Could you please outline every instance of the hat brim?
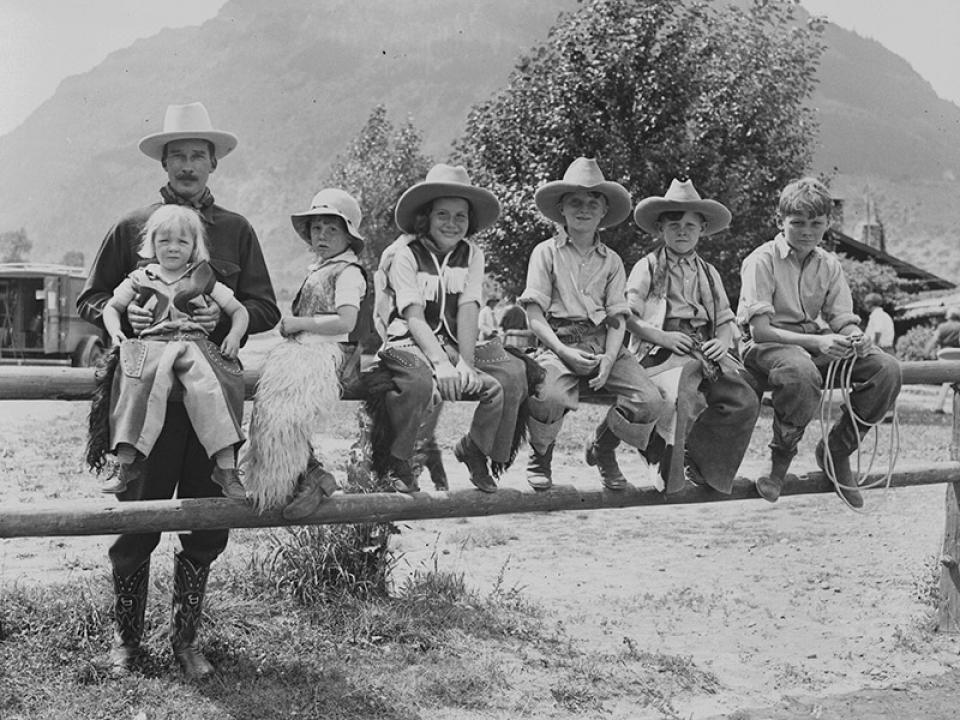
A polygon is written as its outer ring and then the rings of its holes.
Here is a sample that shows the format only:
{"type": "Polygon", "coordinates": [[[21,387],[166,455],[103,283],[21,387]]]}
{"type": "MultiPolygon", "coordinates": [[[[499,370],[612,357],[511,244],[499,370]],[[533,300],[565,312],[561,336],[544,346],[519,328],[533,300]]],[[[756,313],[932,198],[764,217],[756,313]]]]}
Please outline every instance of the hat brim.
{"type": "Polygon", "coordinates": [[[729,227],[732,217],[731,212],[723,205],[717,201],[706,199],[695,201],[679,201],[669,200],[663,197],[650,197],[639,202],[634,212],[634,220],[641,229],[652,235],[657,235],[657,219],[663,212],[680,212],[693,211],[701,214],[705,219],[704,235],[711,235],[729,227]]]}
{"type": "Polygon", "coordinates": [[[449,197],[466,199],[470,205],[476,221],[476,231],[482,230],[494,224],[500,215],[500,203],[494,194],[486,189],[459,183],[445,183],[423,182],[413,186],[403,193],[395,208],[395,222],[399,229],[406,233],[415,234],[414,222],[417,210],[425,204],[435,199],[449,197]]]}
{"type": "Polygon", "coordinates": [[[140,140],[138,146],[141,152],[156,160],[161,160],[163,155],[163,148],[167,143],[178,140],[191,139],[210,141],[215,146],[215,155],[218,159],[224,157],[234,150],[238,143],[238,137],[231,133],[220,131],[179,131],[177,132],[164,132],[148,135],[140,140]]]}
{"type": "Polygon", "coordinates": [[[561,198],[566,194],[581,191],[601,193],[607,200],[608,208],[606,213],[599,223],[599,230],[616,226],[623,222],[629,215],[632,207],[632,202],[628,192],[621,184],[611,181],[605,181],[595,186],[582,186],[563,181],[553,181],[545,184],[536,191],[534,199],[539,211],[550,220],[561,225],[565,224],[560,207],[561,198]]]}
{"type": "Polygon", "coordinates": [[[353,226],[352,222],[342,213],[330,209],[312,210],[295,213],[290,216],[292,224],[296,232],[307,245],[312,247],[309,231],[310,218],[321,216],[333,216],[341,218],[344,222],[351,240],[349,246],[359,255],[363,250],[365,243],[364,239],[353,226]]]}

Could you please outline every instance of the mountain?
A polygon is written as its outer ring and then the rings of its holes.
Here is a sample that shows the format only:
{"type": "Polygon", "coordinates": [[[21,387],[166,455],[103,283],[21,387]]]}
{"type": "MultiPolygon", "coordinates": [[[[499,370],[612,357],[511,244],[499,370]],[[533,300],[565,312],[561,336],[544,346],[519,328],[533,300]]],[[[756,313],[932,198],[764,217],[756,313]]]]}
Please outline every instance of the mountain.
{"type": "MultiPolygon", "coordinates": [[[[323,0],[230,0],[216,17],[198,27],[163,31],[114,53],[90,72],[71,77],[19,127],[0,138],[0,231],[24,227],[33,243],[32,260],[57,260],[68,250],[81,250],[89,264],[106,230],[121,213],[150,201],[166,178],[161,168],[136,150],[137,139],[159,129],[166,104],[203,100],[216,126],[238,134],[240,147],[221,163],[209,183],[220,204],[244,212],[258,230],[278,289],[294,287],[306,258],[304,248],[289,226],[288,213],[306,206],[333,159],[359,131],[375,104],[385,104],[395,123],[410,118],[424,133],[426,150],[440,160],[461,131],[468,109],[503,86],[519,56],[544,40],[559,12],[576,7],[576,0],[402,0],[323,0]]],[[[852,229],[867,193],[874,199],[887,226],[888,249],[915,264],[960,281],[960,254],[943,252],[955,243],[959,217],[948,201],[960,172],[960,108],[937,97],[930,86],[901,59],[875,42],[828,25],[819,88],[811,100],[822,124],[815,169],[825,172],[837,167],[834,187],[848,199],[847,216],[852,229]]]]}

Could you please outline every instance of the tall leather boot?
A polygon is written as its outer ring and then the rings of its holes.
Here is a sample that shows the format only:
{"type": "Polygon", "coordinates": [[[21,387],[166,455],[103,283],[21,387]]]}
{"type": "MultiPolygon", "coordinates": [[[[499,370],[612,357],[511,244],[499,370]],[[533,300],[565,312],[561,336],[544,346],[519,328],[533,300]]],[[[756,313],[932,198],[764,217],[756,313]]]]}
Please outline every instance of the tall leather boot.
{"type": "Polygon", "coordinates": [[[826,451],[829,450],[833,472],[837,483],[834,487],[835,492],[853,508],[858,509],[863,507],[864,499],[857,487],[850,465],[849,457],[857,447],[858,442],[868,432],[869,427],[856,429],[848,415],[844,415],[833,427],[829,433],[826,448],[822,439],[818,443],[815,450],[815,457],[818,467],[827,475],[826,451]]]}
{"type": "Polygon", "coordinates": [[[144,617],[148,591],[150,562],[149,557],[128,577],[121,577],[114,568],[113,575],[115,597],[114,608],[115,623],[113,640],[107,659],[110,674],[114,677],[122,677],[129,674],[139,653],[144,624],[144,617]]]}
{"type": "Polygon", "coordinates": [[[616,449],[620,443],[620,439],[613,433],[605,419],[597,428],[594,441],[587,445],[585,453],[587,465],[598,467],[603,485],[608,489],[618,491],[626,487],[627,481],[620,468],[616,456],[616,449]]]}
{"type": "Polygon", "coordinates": [[[209,572],[209,565],[196,565],[180,553],[175,553],[174,581],[170,638],[174,654],[185,676],[189,679],[202,679],[214,673],[214,668],[200,652],[197,636],[206,584],[209,572]]]}
{"type": "Polygon", "coordinates": [[[548,490],[552,485],[552,456],[554,448],[554,443],[550,443],[543,453],[538,452],[532,444],[530,446],[530,453],[527,468],[527,480],[530,486],[536,490],[548,490]]]}
{"type": "Polygon", "coordinates": [[[787,472],[792,461],[797,452],[796,450],[786,450],[771,445],[771,451],[770,458],[766,467],[758,476],[755,482],[758,495],[769,502],[776,502],[780,497],[787,472]]]}

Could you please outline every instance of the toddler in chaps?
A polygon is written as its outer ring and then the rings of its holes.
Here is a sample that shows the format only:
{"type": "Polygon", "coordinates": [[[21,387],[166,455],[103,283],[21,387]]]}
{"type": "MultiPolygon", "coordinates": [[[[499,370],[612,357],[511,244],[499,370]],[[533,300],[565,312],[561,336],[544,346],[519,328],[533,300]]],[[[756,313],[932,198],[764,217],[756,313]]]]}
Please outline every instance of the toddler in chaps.
{"type": "Polygon", "coordinates": [[[746,451],[759,410],[759,400],[748,373],[730,351],[737,337],[734,317],[718,271],[696,253],[701,236],[709,236],[730,226],[731,214],[720,202],[701,199],[691,181],[674,180],[664,197],[649,197],[639,202],[633,216],[638,226],[661,241],[661,247],[638,261],[627,280],[627,298],[631,311],[627,324],[631,350],[636,353],[655,385],[663,391],[667,404],[645,454],[650,462],[660,461],[660,474],[667,492],[681,491],[688,481],[729,494],[737,470],[746,451]]]}
{"type": "Polygon", "coordinates": [[[359,308],[366,291],[366,276],[358,258],[365,243],[358,231],[362,211],[354,198],[342,190],[329,187],[315,194],[310,209],[290,216],[297,233],[317,256],[292,304],[292,315],[281,318],[280,333],[287,339],[268,353],[259,381],[250,424],[250,441],[243,462],[246,486],[258,508],[264,509],[283,504],[282,517],[293,521],[309,517],[325,498],[338,489],[335,479],[314,456],[310,438],[324,428],[331,404],[339,398],[341,390],[339,374],[348,358],[359,362],[358,348],[347,339],[356,325],[359,308]]]}
{"type": "Polygon", "coordinates": [[[235,449],[242,442],[241,425],[244,394],[243,376],[236,356],[249,322],[248,314],[229,288],[216,280],[209,264],[202,220],[194,209],[174,204],[158,207],[145,223],[140,255],[151,262],[131,272],[116,288],[103,310],[103,323],[114,345],[120,345],[120,366],[114,376],[110,414],[111,442],[119,463],[119,472],[103,486],[103,492],[120,493],[143,471],[145,457],[149,455],[164,424],[168,398],[176,380],[183,385],[183,405],[203,447],[216,462],[212,477],[227,497],[244,498],[245,494],[236,474],[235,449]],[[231,317],[230,330],[218,348],[208,340],[203,326],[191,319],[191,310],[206,303],[208,298],[231,317]],[[153,323],[134,338],[127,338],[121,327],[121,315],[132,301],[153,312],[153,323]]]}
{"type": "Polygon", "coordinates": [[[374,424],[374,467],[388,477],[393,488],[401,493],[419,490],[412,462],[419,438],[431,434],[443,401],[469,397],[479,400],[469,431],[458,442],[453,453],[468,469],[471,483],[484,493],[497,490],[496,477],[512,462],[523,433],[518,418],[528,393],[524,362],[504,350],[499,338],[478,344],[484,258],[482,250],[468,236],[496,222],[500,211],[499,201],[488,190],[472,185],[464,168],[438,164],[429,171],[425,180],[412,186],[401,196],[395,211],[396,224],[403,233],[383,254],[376,278],[376,318],[385,343],[379,354],[380,369],[389,380],[379,392],[371,390],[368,404],[374,424]]]}
{"type": "Polygon", "coordinates": [[[527,481],[537,491],[552,487],[552,453],[566,413],[578,407],[581,378],[586,378],[590,390],[605,389],[617,398],[586,448],[586,463],[598,466],[603,485],[610,490],[622,490],[627,485],[614,451],[622,441],[640,450],[645,449],[664,404],[660,391],[653,385],[635,357],[623,345],[628,309],[625,293],[626,274],[621,258],[600,240],[599,229],[616,226],[629,216],[632,204],[627,190],[618,183],[606,181],[595,160],[581,157],[571,164],[561,181],[548,182],[535,192],[537,209],[558,226],[556,235],[534,247],[529,261],[526,287],[519,300],[528,315],[529,327],[542,344],[535,358],[546,370],[546,378],[536,396],[530,398],[528,427],[531,450],[527,471],[527,481]]]}
{"type": "Polygon", "coordinates": [[[780,497],[787,471],[806,427],[818,410],[824,383],[832,364],[852,362],[850,396],[854,417],[845,412],[816,447],[816,460],[821,469],[833,467],[838,494],[853,508],[863,507],[863,500],[851,473],[849,458],[872,425],[880,421],[893,406],[902,384],[898,362],[873,344],[871,338],[861,335],[850,290],[838,257],[818,247],[828,227],[832,201],[825,186],[811,177],[790,183],[779,196],[778,219],[781,233],[754,250],[741,264],[742,285],[736,319],[745,332],[744,363],[760,384],[772,390],[774,417],[769,463],[756,481],[758,494],[773,503],[780,497]]]}

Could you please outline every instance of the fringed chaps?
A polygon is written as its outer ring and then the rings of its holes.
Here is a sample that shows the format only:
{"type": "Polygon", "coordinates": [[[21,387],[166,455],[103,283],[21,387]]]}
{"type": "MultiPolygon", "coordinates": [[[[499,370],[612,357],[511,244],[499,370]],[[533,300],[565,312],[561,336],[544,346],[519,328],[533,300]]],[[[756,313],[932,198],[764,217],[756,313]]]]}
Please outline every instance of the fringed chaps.
{"type": "Polygon", "coordinates": [[[296,488],[298,476],[304,471],[312,454],[310,440],[312,435],[324,429],[331,408],[340,396],[338,372],[344,359],[339,344],[327,341],[310,341],[308,337],[298,336],[276,346],[269,353],[263,366],[257,388],[248,432],[249,440],[241,463],[244,473],[243,483],[259,511],[280,506],[287,502],[296,488]]]}

